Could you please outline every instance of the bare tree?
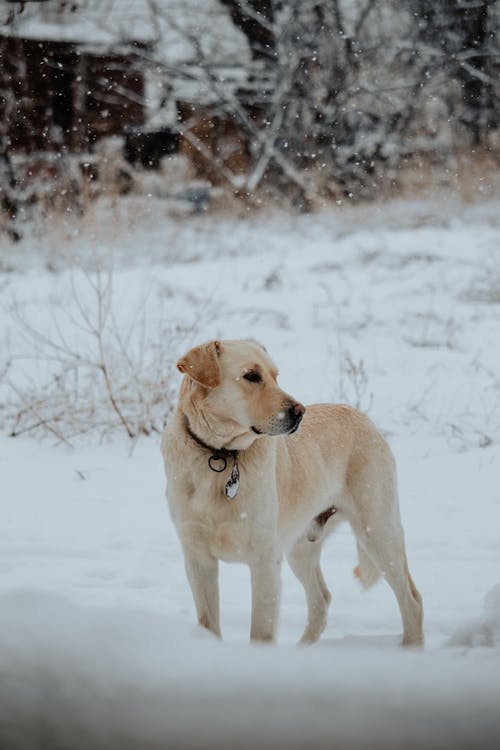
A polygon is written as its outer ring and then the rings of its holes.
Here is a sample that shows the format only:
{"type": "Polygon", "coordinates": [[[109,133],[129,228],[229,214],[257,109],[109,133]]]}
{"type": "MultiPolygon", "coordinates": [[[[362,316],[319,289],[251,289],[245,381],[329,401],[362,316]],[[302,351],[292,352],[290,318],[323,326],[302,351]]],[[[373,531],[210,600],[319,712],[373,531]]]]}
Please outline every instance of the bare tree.
{"type": "Polygon", "coordinates": [[[473,145],[485,143],[489,130],[498,125],[500,90],[500,49],[498,41],[499,14],[496,0],[475,0],[469,3],[462,0],[411,0],[410,4],[416,20],[415,46],[425,63],[428,80],[445,72],[449,85],[446,97],[449,111],[471,134],[473,145]]]}
{"type": "Polygon", "coordinates": [[[167,323],[162,330],[145,315],[146,298],[141,299],[127,322],[117,320],[113,284],[113,269],[110,263],[104,265],[97,259],[92,269],[82,267],[71,275],[71,305],[51,311],[50,327],[44,329],[25,317],[17,304],[12,305],[11,318],[17,329],[16,346],[20,348],[12,354],[12,360],[16,365],[25,360],[36,364],[37,375],[30,378],[21,370],[16,379],[7,377],[7,366],[3,375],[12,395],[7,410],[12,438],[24,434],[49,435],[66,444],[81,435],[89,433],[104,437],[114,432],[123,432],[131,439],[161,431],[172,408],[174,393],[171,350],[179,336],[186,335],[187,330],[167,323]],[[23,355],[21,349],[24,342],[27,353],[23,355]]]}
{"type": "Polygon", "coordinates": [[[252,159],[245,186],[251,193],[266,179],[282,188],[291,183],[299,189],[298,203],[306,207],[314,195],[325,190],[335,194],[372,193],[377,187],[376,175],[387,162],[393,163],[407,147],[404,136],[417,108],[423,75],[420,69],[401,66],[402,49],[398,39],[407,45],[409,15],[407,11],[395,12],[390,3],[373,0],[355,3],[342,3],[338,0],[317,0],[313,3],[291,2],[262,3],[257,0],[224,0],[231,8],[231,16],[247,34],[253,54],[244,85],[237,92],[238,100],[218,95],[218,105],[239,120],[247,135],[252,159]]]}

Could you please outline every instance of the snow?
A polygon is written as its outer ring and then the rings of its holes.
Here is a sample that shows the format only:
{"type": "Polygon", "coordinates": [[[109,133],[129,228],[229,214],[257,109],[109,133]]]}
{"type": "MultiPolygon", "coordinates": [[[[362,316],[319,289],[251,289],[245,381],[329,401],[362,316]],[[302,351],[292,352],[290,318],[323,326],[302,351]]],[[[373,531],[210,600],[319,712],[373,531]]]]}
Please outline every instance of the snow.
{"type": "Polygon", "coordinates": [[[23,593],[3,599],[9,613],[6,622],[10,638],[1,637],[0,666],[11,679],[0,685],[0,719],[5,747],[28,747],[31,737],[50,737],[51,748],[175,747],[184,748],[268,747],[355,748],[494,748],[498,737],[498,665],[485,658],[471,672],[471,663],[452,654],[418,654],[397,652],[391,642],[364,644],[354,640],[339,644],[326,641],[317,649],[297,651],[221,644],[188,629],[181,622],[135,610],[91,611],[56,598],[23,593]]]}
{"type": "MultiPolygon", "coordinates": [[[[173,360],[197,340],[252,335],[263,342],[280,368],[280,384],[300,401],[346,400],[360,404],[386,433],[397,458],[401,508],[410,568],[424,599],[426,647],[422,653],[399,649],[400,617],[393,594],[383,582],[364,594],[351,573],[357,559],[350,529],[342,526],[327,544],[322,565],[333,596],[328,627],[320,643],[308,649],[295,648],[306,618],[302,589],[285,565],[278,647],[249,646],[250,582],[244,566],[221,566],[222,644],[197,628],[180,548],[167,511],[158,436],[142,439],[133,447],[119,432],[106,441],[76,440],[72,449],[51,439],[7,438],[9,407],[3,409],[3,434],[0,438],[0,745],[4,748],[209,748],[215,747],[368,748],[498,748],[500,740],[500,399],[498,204],[458,207],[404,203],[343,212],[327,210],[313,216],[203,217],[183,221],[170,217],[161,203],[151,200],[146,220],[122,225],[107,208],[92,228],[63,236],[60,226],[44,237],[27,232],[21,245],[0,248],[0,258],[12,269],[0,276],[1,329],[0,372],[6,359],[28,351],[6,308],[13,300],[44,331],[58,311],[73,312],[72,279],[84,284],[72,257],[114,251],[117,314],[126,321],[146,288],[150,290],[143,310],[155,322],[161,309],[172,325],[185,324],[170,354],[173,360]]],[[[40,363],[14,359],[8,376],[19,382],[44,376],[40,363]]],[[[0,390],[0,403],[10,398],[5,381],[0,390]]]]}
{"type": "Polygon", "coordinates": [[[473,647],[482,646],[492,648],[497,647],[500,642],[500,584],[496,584],[488,593],[485,598],[484,611],[483,616],[468,624],[460,628],[453,636],[451,640],[452,645],[468,647],[473,647]]]}

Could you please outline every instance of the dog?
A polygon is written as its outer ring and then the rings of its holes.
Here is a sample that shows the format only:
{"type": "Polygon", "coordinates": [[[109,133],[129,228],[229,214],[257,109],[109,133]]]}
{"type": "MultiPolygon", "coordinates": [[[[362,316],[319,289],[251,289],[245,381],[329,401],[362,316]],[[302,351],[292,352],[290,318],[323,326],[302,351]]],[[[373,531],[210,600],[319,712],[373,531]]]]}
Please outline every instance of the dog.
{"type": "Polygon", "coordinates": [[[408,569],[397,495],[394,460],[387,443],[367,417],[354,408],[344,405],[320,404],[304,407],[277,385],[278,370],[263,346],[253,340],[212,341],[191,349],[176,364],[183,376],[177,411],[161,437],[166,472],[168,505],[184,552],[186,572],[193,595],[199,624],[220,638],[218,561],[246,563],[250,568],[252,600],[250,640],[274,641],[280,600],[280,568],[283,554],[304,588],[309,616],[300,644],[316,643],[326,625],[330,595],[320,567],[322,543],[341,521],[348,521],[356,537],[359,563],[354,572],[366,589],[384,576],[397,597],[403,625],[402,645],[420,647],[423,643],[423,602],[408,569]]]}

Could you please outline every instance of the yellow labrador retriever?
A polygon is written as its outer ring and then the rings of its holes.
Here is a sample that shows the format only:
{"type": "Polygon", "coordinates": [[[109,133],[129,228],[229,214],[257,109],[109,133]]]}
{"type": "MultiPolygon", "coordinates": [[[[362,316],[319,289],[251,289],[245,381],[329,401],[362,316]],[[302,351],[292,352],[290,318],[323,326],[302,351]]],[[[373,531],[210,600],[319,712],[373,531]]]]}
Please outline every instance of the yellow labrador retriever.
{"type": "Polygon", "coordinates": [[[277,369],[262,346],[253,340],[213,341],[192,349],[176,363],[183,376],[177,412],[163,434],[162,447],[168,482],[168,503],[184,551],[187,574],[195,602],[199,624],[220,636],[218,579],[218,560],[243,562],[250,566],[252,595],[251,639],[269,641],[275,637],[280,595],[280,566],[283,553],[306,591],[309,618],[300,642],[305,644],[317,641],[325,627],[330,596],[319,565],[323,540],[343,519],[349,521],[357,540],[359,564],[354,571],[366,588],[384,576],[396,595],[403,622],[403,645],[414,646],[423,644],[423,604],[408,569],[397,497],[394,461],[388,445],[366,416],[345,405],[323,405],[303,406],[277,386],[277,369]]]}

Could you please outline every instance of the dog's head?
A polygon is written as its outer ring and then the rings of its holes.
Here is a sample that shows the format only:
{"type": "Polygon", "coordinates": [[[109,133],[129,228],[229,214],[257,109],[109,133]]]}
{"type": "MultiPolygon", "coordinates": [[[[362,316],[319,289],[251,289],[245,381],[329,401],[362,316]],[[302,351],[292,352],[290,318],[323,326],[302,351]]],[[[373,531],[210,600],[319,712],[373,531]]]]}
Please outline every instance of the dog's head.
{"type": "Polygon", "coordinates": [[[290,434],[298,428],[305,410],[304,406],[282,390],[277,383],[278,370],[263,347],[254,340],[232,340],[228,341],[212,341],[192,349],[177,362],[178,369],[187,376],[189,388],[189,400],[197,410],[203,413],[203,417],[219,435],[231,433],[235,436],[247,433],[253,436],[290,434]]]}

